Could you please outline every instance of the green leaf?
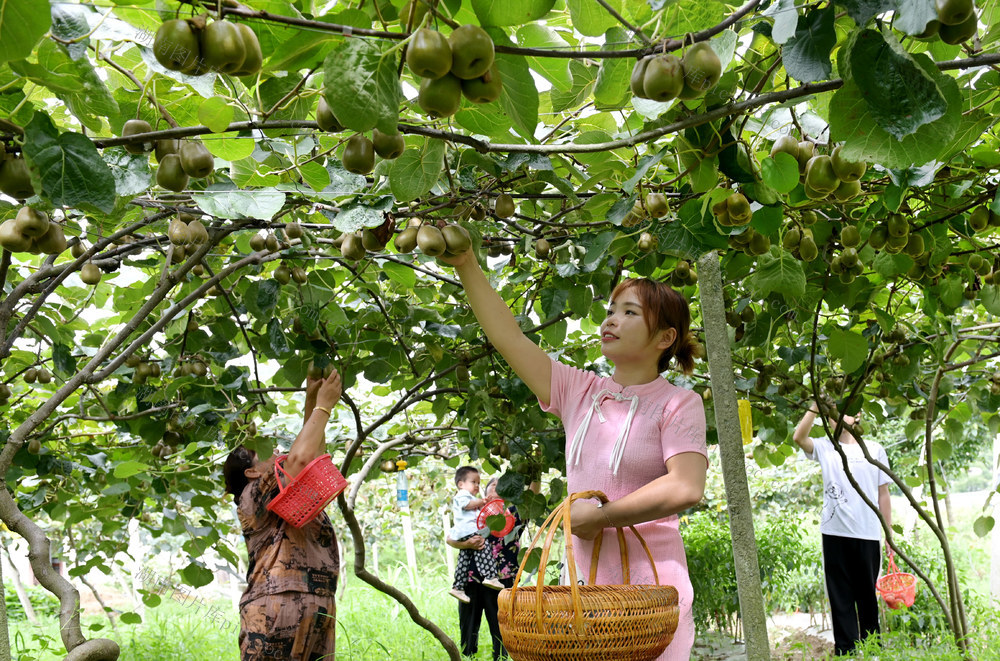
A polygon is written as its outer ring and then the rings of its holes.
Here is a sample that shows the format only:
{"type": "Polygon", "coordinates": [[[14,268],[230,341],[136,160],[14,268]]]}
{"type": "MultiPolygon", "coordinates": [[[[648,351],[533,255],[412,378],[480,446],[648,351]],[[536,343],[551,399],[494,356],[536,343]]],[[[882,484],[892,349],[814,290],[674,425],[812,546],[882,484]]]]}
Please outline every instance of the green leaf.
{"type": "Polygon", "coordinates": [[[147,470],[150,468],[147,464],[133,460],[127,460],[115,466],[113,473],[116,478],[123,479],[147,470]]]}
{"type": "Polygon", "coordinates": [[[948,111],[939,119],[921,126],[917,131],[898,140],[881,128],[868,111],[868,105],[862,93],[854,83],[846,80],[843,87],[835,93],[830,105],[830,134],[834,141],[844,141],[841,154],[848,159],[875,162],[887,168],[907,168],[913,165],[922,165],[938,158],[944,148],[949,145],[958,127],[962,111],[962,98],[957,83],[946,73],[938,71],[932,61],[925,54],[916,54],[914,59],[934,81],[948,102],[948,111]]]}
{"type": "Polygon", "coordinates": [[[795,0],[779,0],[761,13],[765,16],[773,17],[774,22],[771,33],[772,40],[777,44],[781,45],[786,43],[795,33],[797,25],[798,15],[795,0]]]}
{"type": "MultiPolygon", "coordinates": [[[[569,10],[573,27],[582,34],[586,36],[602,36],[608,29],[621,25],[618,21],[609,11],[593,0],[567,0],[566,4],[569,10]]],[[[623,9],[621,0],[610,0],[608,4],[620,14],[623,9]]]]}
{"type": "MultiPolygon", "coordinates": [[[[125,612],[120,614],[120,619],[123,624],[141,624],[142,620],[141,616],[137,613],[133,612],[125,612]]],[[[157,603],[159,602],[159,598],[157,595],[157,603]]]]}
{"type": "Polygon", "coordinates": [[[756,271],[749,278],[748,286],[755,291],[755,295],[765,297],[774,292],[778,292],[787,300],[792,300],[803,295],[805,291],[806,281],[802,262],[797,259],[790,253],[780,248],[772,247],[771,252],[758,258],[756,271]]]}
{"type": "Polygon", "coordinates": [[[212,571],[196,562],[192,562],[178,572],[185,583],[194,587],[201,587],[212,582],[214,576],[212,571]]]}
{"type": "Polygon", "coordinates": [[[341,125],[358,132],[364,132],[376,127],[387,133],[396,133],[401,92],[396,73],[398,61],[396,55],[385,54],[376,42],[366,39],[345,38],[334,46],[324,61],[324,85],[323,94],[341,125]]]}
{"type": "Polygon", "coordinates": [[[937,20],[936,0],[898,0],[898,12],[893,22],[893,27],[907,34],[914,35],[922,33],[931,20],[937,20]]]}
{"type": "Polygon", "coordinates": [[[830,355],[841,361],[841,366],[844,372],[849,374],[858,369],[864,362],[868,354],[868,342],[861,334],[853,331],[845,331],[838,328],[832,330],[829,336],[828,346],[830,355]]]}
{"type": "Polygon", "coordinates": [[[555,4],[555,0],[473,0],[472,6],[482,26],[501,26],[520,25],[534,21],[546,15],[555,4]]]}
{"type": "Polygon", "coordinates": [[[256,146],[255,140],[250,137],[238,137],[237,132],[227,132],[203,141],[204,145],[213,155],[230,162],[234,162],[248,157],[252,155],[256,146]]]}
{"type": "Polygon", "coordinates": [[[826,8],[813,10],[799,18],[795,36],[784,45],[782,55],[786,70],[789,76],[802,82],[813,82],[828,79],[832,72],[832,63],[830,59],[830,53],[836,42],[834,23],[836,8],[831,4],[826,8]]]}
{"type": "Polygon", "coordinates": [[[799,183],[799,168],[797,160],[789,154],[782,152],[772,157],[764,157],[760,163],[761,173],[764,183],[780,193],[790,193],[799,183]]]}
{"type": "Polygon", "coordinates": [[[389,261],[382,261],[381,266],[382,272],[386,274],[390,279],[399,284],[408,290],[412,289],[416,283],[416,273],[413,269],[398,263],[389,261]]]}
{"type": "MultiPolygon", "coordinates": [[[[525,58],[517,55],[497,54],[495,60],[496,65],[502,77],[503,85],[499,102],[500,106],[510,119],[512,125],[526,140],[533,140],[538,120],[539,96],[531,73],[525,58]]],[[[488,30],[495,43],[510,46],[514,45],[502,31],[496,28],[488,30]]]]}
{"type": "Polygon", "coordinates": [[[289,352],[289,348],[281,324],[276,318],[272,318],[267,325],[267,335],[269,344],[274,356],[279,357],[289,352]]]}
{"type": "MultiPolygon", "coordinates": [[[[570,47],[569,43],[557,32],[551,28],[537,23],[532,23],[518,28],[516,35],[519,45],[523,47],[549,49],[565,49],[570,47]]],[[[528,57],[527,61],[531,69],[539,73],[557,88],[566,91],[572,87],[572,82],[567,61],[562,58],[534,57],[528,57]]]]}
{"type": "Polygon", "coordinates": [[[31,121],[25,129],[24,155],[34,173],[40,173],[42,192],[53,204],[93,209],[108,213],[114,208],[115,196],[115,179],[110,169],[102,158],[91,140],[77,133],[59,133],[48,116],[36,111],[31,121]]]}
{"type": "Polygon", "coordinates": [[[51,17],[47,3],[40,9],[38,0],[0,0],[0,63],[28,57],[36,44],[49,29],[51,24],[51,17]]]}
{"type": "Polygon", "coordinates": [[[377,227],[384,222],[384,215],[382,209],[378,209],[363,205],[357,204],[345,209],[340,213],[336,217],[333,224],[337,229],[343,232],[352,232],[367,228],[377,227]]]}
{"type": "Polygon", "coordinates": [[[729,14],[730,10],[725,4],[714,0],[676,0],[668,3],[662,14],[663,28],[663,34],[675,35],[680,37],[689,32],[696,32],[710,25],[717,25],[729,14]]]}
{"type": "Polygon", "coordinates": [[[131,154],[120,148],[110,148],[104,150],[103,155],[115,181],[115,190],[118,197],[131,197],[146,191],[150,186],[152,177],[149,166],[149,158],[147,154],[135,155],[131,154]]]}
{"type": "Polygon", "coordinates": [[[631,193],[640,180],[644,177],[650,168],[660,162],[667,153],[667,147],[655,153],[647,154],[640,159],[634,174],[621,186],[626,193],[631,193]]]}
{"type": "Polygon", "coordinates": [[[394,161],[389,171],[389,180],[390,188],[395,198],[401,202],[407,202],[418,198],[429,191],[437,182],[443,168],[444,150],[444,142],[439,140],[426,140],[420,149],[408,149],[398,158],[394,161]]]}
{"type": "Polygon", "coordinates": [[[85,126],[95,131],[103,130],[101,118],[117,115],[120,111],[116,101],[88,58],[73,59],[65,48],[51,40],[45,40],[39,47],[37,53],[37,64],[26,61],[11,62],[10,67],[33,82],[48,88],[54,93],[85,126]]]}
{"type": "Polygon", "coordinates": [[[940,118],[947,110],[947,103],[934,81],[897,43],[888,43],[881,33],[873,30],[864,30],[854,35],[847,45],[848,53],[844,61],[850,63],[845,72],[843,67],[841,73],[856,84],[866,102],[870,116],[875,119],[879,126],[898,140],[913,133],[921,126],[940,118]]]}
{"type": "Polygon", "coordinates": [[[981,516],[974,522],[973,529],[975,533],[978,537],[982,538],[989,534],[995,525],[995,520],[992,516],[985,515],[981,516]]]}
{"type": "Polygon", "coordinates": [[[77,365],[76,359],[72,354],[70,348],[64,344],[56,343],[53,347],[52,353],[54,366],[59,373],[66,375],[70,375],[75,374],[77,365]]]}
{"type": "Polygon", "coordinates": [[[201,123],[215,133],[223,132],[233,120],[234,111],[221,95],[204,100],[198,108],[198,117],[201,123]]]}
{"type": "Polygon", "coordinates": [[[872,18],[877,15],[897,8],[897,0],[838,0],[838,4],[842,6],[855,21],[860,26],[864,26],[872,18]]]}
{"type": "Polygon", "coordinates": [[[935,288],[938,300],[946,311],[953,310],[961,305],[964,299],[963,293],[965,286],[962,280],[959,276],[954,275],[943,279],[935,288]]]}
{"type": "Polygon", "coordinates": [[[703,210],[701,200],[690,200],[681,207],[676,220],[658,223],[656,232],[660,251],[667,254],[690,260],[696,259],[709,250],[715,249],[726,250],[728,240],[717,232],[708,212],[703,210]]]}
{"type": "Polygon", "coordinates": [[[273,190],[264,189],[250,191],[217,189],[214,185],[205,191],[191,195],[196,204],[207,213],[220,218],[231,219],[239,219],[248,218],[270,220],[283,207],[285,200],[285,193],[273,190]]]}
{"type": "Polygon", "coordinates": [[[994,285],[984,285],[979,292],[979,301],[988,312],[993,315],[1000,316],[1000,286],[994,285]]]}
{"type": "MultiPolygon", "coordinates": [[[[618,58],[606,58],[601,61],[594,89],[594,98],[598,108],[611,108],[615,109],[623,107],[631,98],[630,79],[633,63],[630,59],[618,58]]],[[[607,31],[605,38],[605,50],[620,50],[628,45],[628,34],[619,27],[613,27],[607,31]]]]}

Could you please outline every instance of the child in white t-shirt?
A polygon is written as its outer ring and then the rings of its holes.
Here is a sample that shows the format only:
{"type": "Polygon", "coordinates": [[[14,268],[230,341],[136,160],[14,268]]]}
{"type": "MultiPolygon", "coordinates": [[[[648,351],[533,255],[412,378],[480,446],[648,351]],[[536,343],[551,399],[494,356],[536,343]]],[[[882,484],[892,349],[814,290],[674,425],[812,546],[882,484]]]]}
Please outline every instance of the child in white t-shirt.
{"type": "MultiPolygon", "coordinates": [[[[478,513],[486,502],[478,497],[480,489],[480,476],[478,470],[471,466],[463,466],[456,470],[455,479],[458,490],[453,498],[452,505],[454,524],[449,534],[450,538],[457,541],[464,541],[480,532],[477,523],[478,513]]],[[[480,550],[462,549],[459,553],[454,579],[454,584],[449,594],[465,604],[470,601],[464,589],[470,577],[470,566],[474,562],[483,578],[482,585],[501,591],[505,587],[497,578],[499,573],[496,560],[492,552],[492,545],[484,545],[480,550]]]]}

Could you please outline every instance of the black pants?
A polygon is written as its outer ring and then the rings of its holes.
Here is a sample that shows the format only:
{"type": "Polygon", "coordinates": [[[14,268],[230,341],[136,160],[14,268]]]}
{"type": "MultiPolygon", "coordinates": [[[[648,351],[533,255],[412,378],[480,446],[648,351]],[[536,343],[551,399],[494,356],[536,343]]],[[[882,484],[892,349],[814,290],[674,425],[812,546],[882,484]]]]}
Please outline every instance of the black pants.
{"type": "Polygon", "coordinates": [[[826,585],[830,602],[836,655],[851,654],[857,641],[870,635],[879,633],[879,614],[875,587],[880,563],[880,542],[824,534],[822,538],[826,585]]]}
{"type": "MultiPolygon", "coordinates": [[[[496,661],[507,656],[501,637],[497,614],[498,610],[498,591],[484,586],[480,582],[471,581],[465,584],[465,591],[470,600],[468,604],[460,602],[458,606],[459,614],[462,654],[468,656],[474,656],[478,651],[479,631],[483,614],[485,614],[493,642],[493,659],[496,661]]],[[[501,580],[508,588],[512,585],[513,579],[501,580]]]]}

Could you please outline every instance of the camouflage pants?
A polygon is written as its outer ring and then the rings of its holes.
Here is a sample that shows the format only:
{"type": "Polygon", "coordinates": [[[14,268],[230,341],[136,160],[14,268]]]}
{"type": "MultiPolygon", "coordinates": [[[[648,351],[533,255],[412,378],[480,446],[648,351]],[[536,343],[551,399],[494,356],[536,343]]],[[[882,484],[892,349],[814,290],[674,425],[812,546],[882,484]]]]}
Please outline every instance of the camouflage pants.
{"type": "Polygon", "coordinates": [[[259,598],[247,603],[240,611],[241,626],[239,641],[242,661],[331,661],[335,658],[336,606],[333,597],[322,597],[300,592],[286,592],[259,598]]]}

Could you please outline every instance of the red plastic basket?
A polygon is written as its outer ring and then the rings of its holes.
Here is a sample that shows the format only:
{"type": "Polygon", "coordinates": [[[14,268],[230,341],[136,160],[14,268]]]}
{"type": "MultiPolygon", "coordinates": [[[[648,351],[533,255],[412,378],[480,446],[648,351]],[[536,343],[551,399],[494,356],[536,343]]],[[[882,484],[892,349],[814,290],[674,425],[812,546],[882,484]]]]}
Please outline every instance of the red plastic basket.
{"type": "Polygon", "coordinates": [[[346,488],[347,482],[333,462],[329,453],[318,457],[305,466],[299,474],[292,479],[280,465],[288,456],[281,455],[275,459],[275,475],[279,488],[279,493],[267,505],[268,510],[275,513],[295,528],[299,528],[311,521],[322,509],[346,488]],[[282,487],[278,473],[279,469],[288,481],[287,486],[282,487]]]}
{"type": "Polygon", "coordinates": [[[480,529],[487,526],[487,517],[503,514],[505,517],[505,524],[502,530],[491,530],[491,535],[499,538],[505,536],[513,529],[515,522],[513,515],[506,511],[505,504],[502,499],[489,499],[482,507],[477,517],[477,525],[480,529]]]}
{"type": "Polygon", "coordinates": [[[914,603],[916,591],[916,579],[912,574],[900,572],[894,561],[894,554],[890,554],[887,568],[888,572],[877,580],[876,587],[882,597],[890,608],[897,609],[904,605],[909,608],[914,603]]]}

